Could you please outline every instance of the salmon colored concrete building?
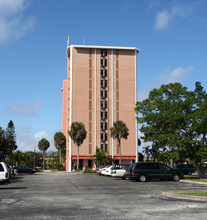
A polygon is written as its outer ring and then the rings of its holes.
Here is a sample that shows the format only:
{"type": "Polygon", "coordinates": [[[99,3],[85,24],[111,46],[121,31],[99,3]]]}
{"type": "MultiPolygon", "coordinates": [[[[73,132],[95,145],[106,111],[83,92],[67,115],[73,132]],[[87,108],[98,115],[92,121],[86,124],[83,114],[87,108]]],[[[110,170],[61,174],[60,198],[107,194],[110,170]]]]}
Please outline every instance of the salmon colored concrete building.
{"type": "Polygon", "coordinates": [[[63,81],[63,101],[62,124],[62,130],[66,137],[67,142],[66,151],[66,170],[70,172],[77,162],[77,147],[70,138],[68,134],[72,122],[82,122],[85,126],[87,133],[86,138],[80,148],[79,156],[80,162],[80,168],[91,167],[96,167],[92,159],[96,151],[96,147],[108,151],[110,162],[114,163],[118,163],[119,157],[119,150],[117,141],[112,139],[110,135],[110,129],[115,121],[120,120],[126,123],[129,130],[129,135],[127,140],[121,140],[122,163],[128,163],[138,160],[137,129],[136,115],[134,110],[136,102],[137,62],[137,54],[139,50],[133,47],[94,46],[82,45],[68,45],[67,50],[67,79],[63,81]]]}

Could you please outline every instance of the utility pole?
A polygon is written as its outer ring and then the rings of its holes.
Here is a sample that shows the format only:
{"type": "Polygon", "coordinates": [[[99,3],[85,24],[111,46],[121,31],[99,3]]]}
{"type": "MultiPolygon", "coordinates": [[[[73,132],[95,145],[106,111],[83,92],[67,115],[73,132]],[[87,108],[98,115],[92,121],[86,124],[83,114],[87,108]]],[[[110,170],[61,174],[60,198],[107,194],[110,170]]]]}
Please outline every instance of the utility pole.
{"type": "Polygon", "coordinates": [[[35,158],[36,150],[34,146],[34,170],[36,166],[35,165],[35,158]]]}

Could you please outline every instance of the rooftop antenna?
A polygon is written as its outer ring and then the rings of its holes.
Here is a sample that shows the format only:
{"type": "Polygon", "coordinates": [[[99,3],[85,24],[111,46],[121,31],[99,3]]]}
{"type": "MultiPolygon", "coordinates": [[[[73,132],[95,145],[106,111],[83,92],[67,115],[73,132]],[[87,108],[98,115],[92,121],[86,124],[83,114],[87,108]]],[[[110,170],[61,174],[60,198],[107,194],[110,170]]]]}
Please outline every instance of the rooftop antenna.
{"type": "Polygon", "coordinates": [[[67,46],[71,45],[70,44],[70,40],[69,35],[67,41],[67,46]]]}
{"type": "Polygon", "coordinates": [[[83,45],[86,45],[86,37],[84,35],[83,45]]]}

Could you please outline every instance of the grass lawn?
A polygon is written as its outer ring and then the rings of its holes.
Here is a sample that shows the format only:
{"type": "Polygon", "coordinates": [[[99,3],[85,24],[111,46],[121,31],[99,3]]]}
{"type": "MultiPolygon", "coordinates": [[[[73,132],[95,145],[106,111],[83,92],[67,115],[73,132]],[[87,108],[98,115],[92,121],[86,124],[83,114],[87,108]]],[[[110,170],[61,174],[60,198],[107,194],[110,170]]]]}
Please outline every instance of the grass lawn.
{"type": "Polygon", "coordinates": [[[183,179],[184,180],[186,180],[198,182],[206,182],[207,184],[207,179],[198,179],[197,176],[189,175],[185,175],[183,179]]]}
{"type": "Polygon", "coordinates": [[[193,192],[191,193],[177,193],[180,194],[186,195],[197,196],[202,196],[206,197],[207,196],[207,192],[193,192]]]}

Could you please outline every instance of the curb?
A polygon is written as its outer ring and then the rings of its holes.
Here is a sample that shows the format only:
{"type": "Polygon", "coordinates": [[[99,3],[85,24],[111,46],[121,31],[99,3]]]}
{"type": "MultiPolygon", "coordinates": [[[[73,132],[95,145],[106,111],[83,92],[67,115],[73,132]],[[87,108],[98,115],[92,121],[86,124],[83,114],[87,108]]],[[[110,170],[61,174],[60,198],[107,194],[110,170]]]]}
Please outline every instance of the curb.
{"type": "Polygon", "coordinates": [[[180,182],[194,183],[200,184],[207,185],[207,182],[200,182],[187,180],[180,180],[180,182]]]}
{"type": "Polygon", "coordinates": [[[188,200],[196,201],[207,202],[207,197],[195,196],[186,195],[180,194],[176,194],[180,192],[175,193],[163,192],[162,191],[162,196],[165,196],[166,197],[179,199],[188,200]]]}

